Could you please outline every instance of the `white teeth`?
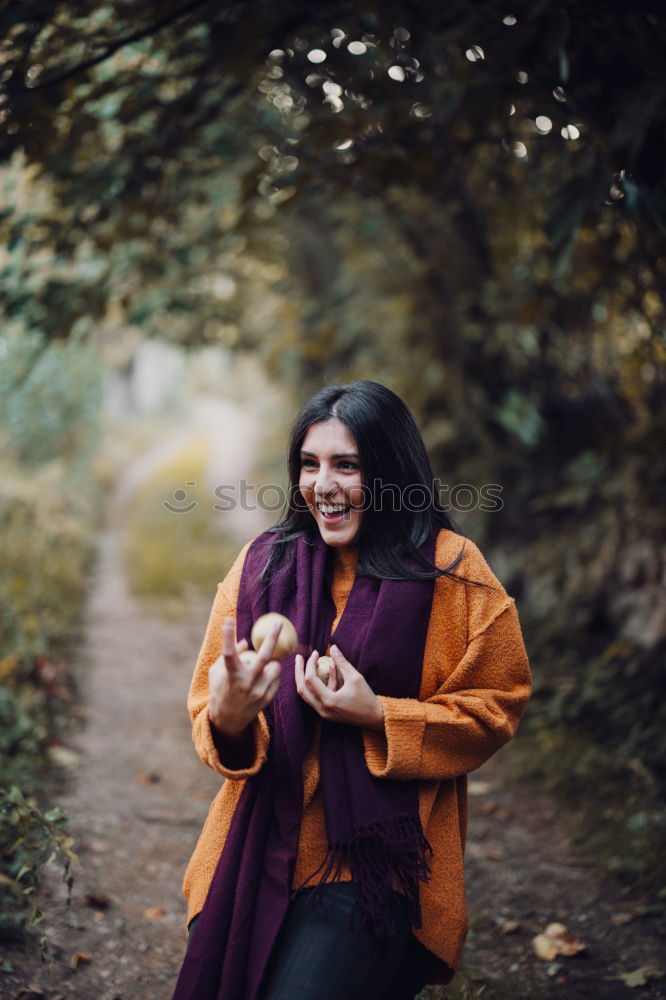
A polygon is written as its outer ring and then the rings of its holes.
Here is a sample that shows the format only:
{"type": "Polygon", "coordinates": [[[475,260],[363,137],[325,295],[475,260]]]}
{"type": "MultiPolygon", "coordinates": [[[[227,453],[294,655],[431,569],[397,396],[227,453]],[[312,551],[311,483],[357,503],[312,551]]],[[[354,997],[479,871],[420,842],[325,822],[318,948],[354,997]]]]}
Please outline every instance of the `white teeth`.
{"type": "Polygon", "coordinates": [[[324,513],[330,514],[343,512],[348,508],[341,506],[335,506],[317,504],[317,508],[324,513]]]}

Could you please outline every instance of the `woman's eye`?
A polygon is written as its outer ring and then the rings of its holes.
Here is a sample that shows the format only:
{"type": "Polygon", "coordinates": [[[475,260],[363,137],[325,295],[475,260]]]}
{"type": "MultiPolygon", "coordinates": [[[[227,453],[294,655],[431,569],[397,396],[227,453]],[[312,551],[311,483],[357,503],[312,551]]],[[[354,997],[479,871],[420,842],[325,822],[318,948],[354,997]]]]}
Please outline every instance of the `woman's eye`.
{"type": "MultiPolygon", "coordinates": [[[[342,461],[338,463],[338,467],[347,471],[353,471],[358,469],[358,467],[355,463],[348,461],[342,461]]],[[[301,467],[309,468],[317,466],[317,462],[313,459],[309,458],[304,458],[300,460],[301,467]]]]}

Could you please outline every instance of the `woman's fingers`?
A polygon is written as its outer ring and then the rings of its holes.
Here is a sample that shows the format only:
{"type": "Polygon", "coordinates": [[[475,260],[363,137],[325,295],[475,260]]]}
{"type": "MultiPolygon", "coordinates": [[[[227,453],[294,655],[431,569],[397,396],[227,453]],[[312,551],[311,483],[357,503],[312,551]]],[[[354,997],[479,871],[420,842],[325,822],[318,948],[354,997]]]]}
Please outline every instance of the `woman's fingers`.
{"type": "Polygon", "coordinates": [[[311,691],[313,680],[318,679],[316,673],[316,665],[319,658],[319,654],[317,650],[313,650],[305,665],[304,672],[304,680],[306,685],[311,691]]]}
{"type": "MultiPolygon", "coordinates": [[[[304,700],[313,707],[315,707],[312,698],[312,696],[306,685],[306,670],[304,658],[302,654],[297,654],[295,658],[295,675],[297,691],[304,700]]],[[[312,659],[312,655],[308,662],[312,659]]]]}
{"type": "Polygon", "coordinates": [[[327,686],[329,689],[334,691],[338,689],[338,684],[337,667],[335,661],[333,661],[330,669],[328,681],[327,686]]]}
{"type": "Polygon", "coordinates": [[[316,672],[316,666],[319,659],[319,652],[314,650],[306,663],[301,655],[300,660],[300,665],[298,665],[299,657],[297,657],[297,689],[306,702],[320,714],[327,706],[330,686],[325,685],[316,672]]]}
{"type": "Polygon", "coordinates": [[[282,622],[277,621],[269,631],[257,652],[257,656],[258,672],[259,673],[272,658],[279,634],[283,626],[282,622]]]}
{"type": "Polygon", "coordinates": [[[240,666],[235,640],[235,620],[231,617],[224,617],[222,623],[222,654],[224,658],[225,665],[230,674],[236,672],[240,666]]]}
{"type": "MultiPolygon", "coordinates": [[[[239,658],[239,654],[247,650],[250,646],[245,638],[235,643],[235,619],[231,617],[224,617],[221,626],[222,638],[222,654],[226,667],[230,674],[237,674],[242,670],[244,665],[239,658]]],[[[261,675],[264,668],[271,658],[282,624],[278,622],[266,637],[255,657],[254,662],[251,667],[249,680],[251,684],[261,675]]]]}
{"type": "Polygon", "coordinates": [[[347,672],[355,669],[342,653],[336,645],[332,645],[330,648],[331,657],[337,670],[344,679],[347,672]]]}

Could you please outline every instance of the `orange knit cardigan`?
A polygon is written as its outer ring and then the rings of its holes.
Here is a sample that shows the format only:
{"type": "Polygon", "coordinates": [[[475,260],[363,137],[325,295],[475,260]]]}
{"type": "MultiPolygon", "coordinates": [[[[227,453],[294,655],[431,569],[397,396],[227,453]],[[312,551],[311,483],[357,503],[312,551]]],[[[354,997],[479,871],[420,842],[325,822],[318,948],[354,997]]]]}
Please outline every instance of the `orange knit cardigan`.
{"type": "MultiPolygon", "coordinates": [[[[443,528],[437,537],[436,565],[447,566],[464,547],[462,560],[453,572],[488,585],[482,588],[440,576],[435,582],[419,699],[380,697],[385,717],[384,732],[363,729],[365,761],[372,775],[419,782],[419,811],[423,829],[433,849],[430,882],[421,885],[422,927],[413,933],[423,945],[455,970],[459,966],[468,927],[463,868],[467,818],[467,774],[480,766],[513,736],[531,691],[530,669],[515,605],[473,542],[443,528]]],[[[189,691],[187,705],[192,722],[195,748],[202,761],[225,779],[211,806],[183,880],[182,890],[188,904],[187,923],[202,909],[245,780],[259,771],[270,749],[268,727],[262,711],[253,724],[254,759],[246,769],[232,770],[221,761],[219,733],[214,740],[208,716],[208,670],[221,652],[221,618],[235,615],[239,582],[249,542],[243,548],[217,592],[189,691]]],[[[293,887],[300,886],[319,866],[327,850],[325,823],[319,788],[318,750],[320,726],[316,726],[312,745],[303,767],[304,807],[293,887]]],[[[353,582],[357,555],[355,546],[337,549],[332,587],[338,624],[353,582]]],[[[341,874],[344,881],[351,877],[348,869],[341,874]]],[[[435,973],[431,981],[447,982],[435,973]]]]}

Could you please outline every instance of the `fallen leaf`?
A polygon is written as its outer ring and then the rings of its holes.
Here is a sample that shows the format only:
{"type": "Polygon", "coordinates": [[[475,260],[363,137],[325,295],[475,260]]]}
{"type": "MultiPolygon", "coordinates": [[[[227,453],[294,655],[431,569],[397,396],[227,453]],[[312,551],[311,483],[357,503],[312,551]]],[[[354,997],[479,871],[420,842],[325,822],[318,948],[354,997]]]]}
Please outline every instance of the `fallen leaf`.
{"type": "Polygon", "coordinates": [[[508,919],[501,922],[500,929],[503,934],[512,934],[520,929],[520,924],[518,920],[512,919],[508,919]]]}
{"type": "Polygon", "coordinates": [[[480,802],[474,809],[475,814],[481,816],[491,816],[501,822],[507,820],[511,814],[509,810],[504,807],[497,801],[480,802]]]}
{"type": "Polygon", "coordinates": [[[144,918],[151,920],[156,920],[161,918],[166,915],[167,911],[164,907],[158,906],[153,906],[147,908],[144,912],[144,918]]]}
{"type": "Polygon", "coordinates": [[[498,848],[488,848],[484,853],[484,857],[489,860],[501,860],[505,857],[504,851],[498,848]]]}
{"type": "Polygon", "coordinates": [[[532,946],[535,953],[540,959],[547,961],[553,961],[558,955],[568,957],[576,954],[585,949],[586,945],[569,932],[564,924],[557,922],[553,922],[546,927],[545,932],[532,939],[532,946]]]}
{"type": "Polygon", "coordinates": [[[532,939],[532,947],[537,957],[542,960],[552,962],[558,954],[558,949],[554,940],[544,934],[539,934],[532,939]]]}
{"type": "Polygon", "coordinates": [[[154,772],[141,772],[134,777],[138,784],[149,785],[157,783],[161,780],[161,774],[154,772]]]}
{"type": "Polygon", "coordinates": [[[546,927],[545,934],[555,940],[558,946],[558,954],[565,956],[571,956],[578,953],[586,948],[584,944],[570,932],[564,924],[558,923],[552,923],[546,927]]]}
{"type": "Polygon", "coordinates": [[[106,912],[99,910],[93,910],[92,913],[93,919],[99,922],[106,920],[106,912]]]}
{"type": "Polygon", "coordinates": [[[94,840],[89,843],[89,848],[93,853],[100,854],[108,853],[110,849],[109,845],[105,842],[94,840]]]}
{"type": "Polygon", "coordinates": [[[51,760],[58,765],[65,768],[74,768],[78,766],[80,762],[80,757],[79,753],[67,747],[60,745],[57,745],[48,747],[48,754],[51,760]]]}
{"type": "Polygon", "coordinates": [[[546,970],[546,974],[550,977],[555,976],[561,971],[562,967],[561,963],[551,962],[548,966],[546,970]]]}
{"type": "Polygon", "coordinates": [[[486,816],[491,815],[496,812],[500,807],[500,803],[496,801],[486,801],[476,806],[475,811],[478,815],[486,816]]]}
{"type": "Polygon", "coordinates": [[[486,794],[493,788],[493,785],[489,782],[477,780],[470,780],[468,783],[468,794],[472,796],[478,796],[486,794]]]}
{"type": "Polygon", "coordinates": [[[621,973],[616,977],[623,981],[625,985],[631,988],[647,985],[650,979],[659,979],[663,978],[664,974],[660,969],[650,966],[643,966],[629,973],[621,973]]]}
{"type": "Polygon", "coordinates": [[[90,964],[91,960],[91,956],[89,954],[80,952],[76,952],[71,956],[69,965],[72,969],[76,969],[79,965],[86,964],[90,964]]]}
{"type": "Polygon", "coordinates": [[[610,919],[613,925],[617,927],[622,926],[633,920],[634,914],[626,912],[617,912],[619,913],[612,914],[610,919]]]}

